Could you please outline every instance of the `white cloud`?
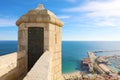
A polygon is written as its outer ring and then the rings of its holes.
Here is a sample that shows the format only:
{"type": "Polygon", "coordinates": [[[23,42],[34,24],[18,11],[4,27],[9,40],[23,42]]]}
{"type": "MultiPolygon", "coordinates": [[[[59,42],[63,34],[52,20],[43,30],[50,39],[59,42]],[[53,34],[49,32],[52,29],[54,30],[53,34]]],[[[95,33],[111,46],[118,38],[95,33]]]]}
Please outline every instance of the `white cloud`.
{"type": "Polygon", "coordinates": [[[120,6],[119,3],[120,5],[120,0],[111,0],[113,1],[110,0],[108,1],[90,1],[85,4],[82,6],[75,7],[66,9],[64,9],[64,11],[73,12],[80,12],[84,11],[93,12],[103,12],[108,11],[114,13],[113,11],[117,11],[120,10],[120,6]]]}
{"type": "Polygon", "coordinates": [[[62,19],[66,19],[70,18],[70,16],[64,15],[58,15],[58,18],[62,19]]]}
{"type": "Polygon", "coordinates": [[[120,18],[120,0],[112,0],[114,1],[104,2],[100,2],[94,1],[96,2],[91,2],[87,4],[83,7],[81,7],[81,10],[84,11],[88,11],[88,16],[97,17],[118,17],[119,16],[120,18]]]}
{"type": "Polygon", "coordinates": [[[0,18],[0,27],[3,27],[7,26],[7,27],[11,26],[15,26],[16,19],[6,18],[0,18]]]}
{"type": "Polygon", "coordinates": [[[98,26],[116,26],[112,21],[108,20],[103,20],[105,21],[101,21],[94,23],[98,26]]]}
{"type": "MultiPolygon", "coordinates": [[[[79,13],[80,17],[82,16],[83,17],[86,19],[87,18],[91,19],[92,21],[91,20],[92,24],[93,24],[97,26],[118,26],[120,25],[119,21],[120,22],[120,0],[105,0],[107,1],[103,0],[99,1],[101,0],[89,0],[88,2],[79,6],[66,9],[62,10],[66,12],[70,12],[77,13],[75,12],[79,13]],[[84,14],[81,14],[82,13],[84,14]]],[[[75,14],[74,16],[76,16],[75,14]]]]}

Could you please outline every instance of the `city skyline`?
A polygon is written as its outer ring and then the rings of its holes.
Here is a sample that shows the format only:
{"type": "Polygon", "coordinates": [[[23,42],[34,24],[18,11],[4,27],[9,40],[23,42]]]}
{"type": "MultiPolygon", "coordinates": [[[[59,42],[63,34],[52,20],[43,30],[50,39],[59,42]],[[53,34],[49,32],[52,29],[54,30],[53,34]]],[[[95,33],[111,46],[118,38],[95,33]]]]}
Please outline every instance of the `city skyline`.
{"type": "Polygon", "coordinates": [[[63,0],[65,1],[57,0],[50,0],[52,1],[46,0],[35,0],[37,1],[32,0],[28,2],[23,0],[19,1],[14,0],[8,1],[10,0],[3,0],[5,1],[1,1],[0,6],[1,6],[0,9],[0,40],[17,40],[18,30],[16,25],[15,24],[15,23],[21,16],[29,11],[29,10],[34,9],[39,5],[37,4],[43,4],[46,9],[48,9],[54,13],[55,13],[56,16],[64,22],[64,25],[62,29],[62,40],[72,41],[120,41],[120,38],[118,34],[120,34],[120,25],[119,21],[120,15],[120,0],[63,0]]]}

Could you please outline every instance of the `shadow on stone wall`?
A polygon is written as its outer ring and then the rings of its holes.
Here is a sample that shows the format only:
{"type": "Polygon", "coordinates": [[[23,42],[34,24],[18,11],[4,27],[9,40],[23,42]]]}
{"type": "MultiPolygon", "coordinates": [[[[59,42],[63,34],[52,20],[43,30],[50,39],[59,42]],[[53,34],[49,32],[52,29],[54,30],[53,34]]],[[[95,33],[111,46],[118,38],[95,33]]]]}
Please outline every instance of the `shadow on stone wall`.
{"type": "Polygon", "coordinates": [[[21,58],[22,57],[18,57],[18,53],[16,51],[15,53],[11,53],[6,55],[0,56],[0,80],[22,80],[25,75],[24,71],[20,71],[20,67],[18,63],[18,62],[21,58]]]}

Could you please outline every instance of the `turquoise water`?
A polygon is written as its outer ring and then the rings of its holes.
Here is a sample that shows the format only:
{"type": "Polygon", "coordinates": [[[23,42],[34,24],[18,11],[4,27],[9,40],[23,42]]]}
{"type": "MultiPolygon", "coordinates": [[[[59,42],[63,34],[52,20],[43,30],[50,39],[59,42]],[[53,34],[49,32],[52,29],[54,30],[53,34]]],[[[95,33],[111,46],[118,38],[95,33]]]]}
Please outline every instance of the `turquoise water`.
{"type": "MultiPolygon", "coordinates": [[[[64,73],[73,72],[79,70],[81,70],[80,66],[80,62],[83,58],[87,57],[87,52],[90,51],[106,50],[120,50],[120,42],[109,42],[105,41],[107,42],[103,41],[63,41],[62,44],[62,72],[64,73]]],[[[2,55],[17,51],[17,41],[0,41],[0,55],[2,55]]],[[[103,53],[97,53],[97,55],[102,55],[100,56],[109,55],[120,54],[119,52],[107,52],[103,53]]]]}
{"type": "MultiPolygon", "coordinates": [[[[62,63],[63,61],[62,66],[62,72],[64,73],[73,72],[77,70],[81,70],[80,65],[80,61],[87,56],[87,52],[89,51],[93,51],[106,50],[120,50],[120,42],[107,42],[103,41],[105,42],[101,41],[90,41],[92,42],[88,41],[87,42],[85,41],[76,41],[78,42],[72,41],[63,41],[62,50],[63,48],[62,53],[63,53],[62,56],[62,63]]],[[[109,56],[111,55],[118,54],[119,56],[120,52],[105,52],[103,53],[97,53],[98,56],[102,56],[109,55],[109,56]]]]}
{"type": "Polygon", "coordinates": [[[118,68],[115,66],[120,65],[120,57],[116,56],[118,57],[112,57],[107,59],[107,60],[109,63],[109,68],[110,66],[113,70],[117,72],[120,71],[120,68],[118,68]]]}

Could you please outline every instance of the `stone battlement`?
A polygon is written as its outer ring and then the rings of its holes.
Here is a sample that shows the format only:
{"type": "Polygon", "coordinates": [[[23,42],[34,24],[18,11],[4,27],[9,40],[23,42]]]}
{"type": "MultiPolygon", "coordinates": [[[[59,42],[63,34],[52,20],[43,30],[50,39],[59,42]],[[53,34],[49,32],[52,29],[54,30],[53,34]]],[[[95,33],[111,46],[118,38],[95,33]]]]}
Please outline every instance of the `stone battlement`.
{"type": "Polygon", "coordinates": [[[10,71],[16,67],[17,65],[17,52],[13,52],[15,53],[11,53],[6,55],[0,56],[0,77],[7,73],[9,73],[9,71],[10,71]]]}
{"type": "Polygon", "coordinates": [[[32,68],[28,73],[27,76],[22,80],[52,80],[51,77],[52,73],[51,75],[51,71],[52,63],[51,65],[52,61],[52,57],[50,52],[48,51],[44,52],[43,54],[38,60],[32,68]],[[41,72],[41,70],[42,70],[42,71],[41,72]]]}

